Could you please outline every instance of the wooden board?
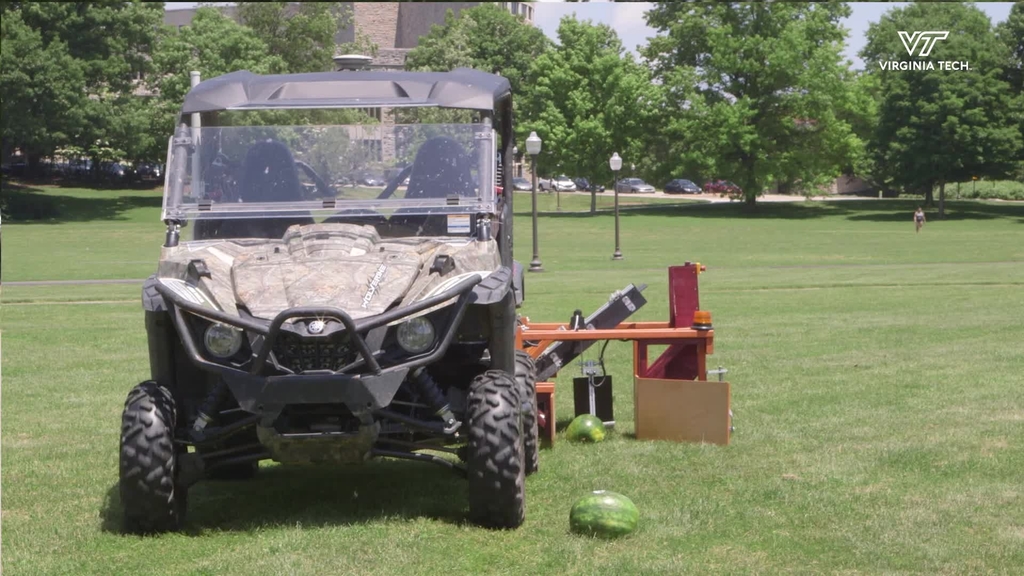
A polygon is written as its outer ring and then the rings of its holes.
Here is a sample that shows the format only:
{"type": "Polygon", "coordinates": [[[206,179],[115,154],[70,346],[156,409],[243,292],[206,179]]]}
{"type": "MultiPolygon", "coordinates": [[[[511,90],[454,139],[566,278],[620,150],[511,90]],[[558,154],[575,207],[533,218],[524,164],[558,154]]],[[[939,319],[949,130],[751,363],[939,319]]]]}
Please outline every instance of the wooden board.
{"type": "Polygon", "coordinates": [[[638,439],[655,439],[685,442],[699,442],[728,445],[730,433],[730,386],[728,382],[674,380],[643,378],[635,378],[634,397],[636,435],[638,439]]]}

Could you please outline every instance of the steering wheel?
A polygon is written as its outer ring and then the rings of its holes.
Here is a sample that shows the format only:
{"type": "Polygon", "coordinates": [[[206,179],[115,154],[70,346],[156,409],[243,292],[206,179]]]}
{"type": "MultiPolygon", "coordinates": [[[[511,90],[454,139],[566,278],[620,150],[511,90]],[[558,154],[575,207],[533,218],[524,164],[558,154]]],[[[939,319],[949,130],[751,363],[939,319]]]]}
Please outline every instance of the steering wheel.
{"type": "Polygon", "coordinates": [[[303,161],[299,160],[295,160],[295,164],[311,179],[314,181],[318,192],[321,197],[327,197],[332,198],[337,196],[337,191],[326,183],[313,168],[303,161]]]}
{"type": "Polygon", "coordinates": [[[395,178],[391,180],[382,192],[376,199],[381,200],[391,197],[405,178],[409,176],[412,170],[412,164],[403,169],[395,178]]]}

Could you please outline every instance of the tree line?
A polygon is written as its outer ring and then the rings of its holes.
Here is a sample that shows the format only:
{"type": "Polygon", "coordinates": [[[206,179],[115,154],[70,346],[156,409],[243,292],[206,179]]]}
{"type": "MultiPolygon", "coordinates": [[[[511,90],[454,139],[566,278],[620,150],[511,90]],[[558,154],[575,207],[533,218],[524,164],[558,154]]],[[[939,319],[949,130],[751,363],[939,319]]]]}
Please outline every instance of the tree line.
{"type": "MultiPolygon", "coordinates": [[[[567,16],[560,21],[556,41],[498,6],[485,4],[447,16],[407,55],[408,70],[447,70],[462,65],[505,75],[512,85],[519,143],[533,130],[545,140],[538,168],[544,174],[566,173],[610,183],[609,157],[614,150],[642,177],[659,183],[675,177],[734,180],[750,204],[770,185],[794,191],[812,190],[844,174],[861,176],[879,189],[930,195],[937,188],[941,211],[946,183],[979,178],[1024,178],[1024,2],[1014,3],[1008,20],[996,26],[976,6],[966,3],[919,3],[891,9],[867,30],[863,70],[854,70],[842,55],[848,35],[841,22],[851,13],[846,3],[724,3],[654,2],[644,19],[657,33],[633,55],[609,26],[567,16]],[[929,55],[909,54],[899,32],[949,30],[948,38],[935,42],[929,55]],[[892,66],[893,62],[933,63],[925,69],[892,66]],[[967,69],[944,69],[942,62],[967,62],[967,69]]],[[[375,54],[376,47],[361,35],[353,46],[335,47],[334,35],[351,21],[343,3],[238,2],[237,21],[210,7],[199,8],[190,25],[177,30],[162,25],[163,4],[134,2],[30,3],[3,2],[0,65],[4,157],[15,147],[37,158],[71,147],[88,155],[157,160],[163,157],[176,110],[188,88],[188,70],[200,70],[206,79],[239,69],[268,73],[332,70],[335,51],[375,54]]]]}

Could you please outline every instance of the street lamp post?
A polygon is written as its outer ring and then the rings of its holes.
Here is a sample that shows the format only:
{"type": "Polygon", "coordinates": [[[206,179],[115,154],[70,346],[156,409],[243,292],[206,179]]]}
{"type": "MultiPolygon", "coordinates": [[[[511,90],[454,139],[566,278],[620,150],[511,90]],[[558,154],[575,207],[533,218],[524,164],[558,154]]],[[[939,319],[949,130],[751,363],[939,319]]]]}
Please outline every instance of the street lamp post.
{"type": "MultiPolygon", "coordinates": [[[[555,184],[556,196],[556,211],[561,211],[560,198],[560,189],[556,182],[555,184]]],[[[554,182],[554,178],[553,177],[552,182],[554,182]]]]}
{"type": "Polygon", "coordinates": [[[532,160],[531,170],[532,178],[532,205],[533,257],[529,269],[530,272],[543,272],[543,267],[539,256],[538,233],[537,188],[537,163],[536,159],[541,150],[542,140],[537,136],[536,132],[532,132],[526,140],[527,153],[531,156],[532,160]]]}
{"type": "Polygon", "coordinates": [[[615,250],[612,257],[613,260],[622,260],[623,258],[620,248],[620,235],[619,212],[619,184],[617,175],[622,166],[622,160],[617,153],[614,153],[609,162],[610,167],[613,172],[615,188],[614,197],[615,238],[615,250]]]}

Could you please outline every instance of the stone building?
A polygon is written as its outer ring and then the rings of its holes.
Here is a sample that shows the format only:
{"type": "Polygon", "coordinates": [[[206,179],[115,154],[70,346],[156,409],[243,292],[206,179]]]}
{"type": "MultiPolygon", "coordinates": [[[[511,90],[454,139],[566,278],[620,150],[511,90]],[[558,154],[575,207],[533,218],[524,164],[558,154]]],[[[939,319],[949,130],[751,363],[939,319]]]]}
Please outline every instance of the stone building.
{"type": "MultiPolygon", "coordinates": [[[[353,15],[351,24],[336,34],[335,40],[338,45],[354,42],[357,33],[365,35],[378,46],[378,54],[369,64],[370,69],[400,69],[404,64],[408,51],[417,46],[420,38],[430,32],[432,26],[443,24],[448,9],[457,15],[462,11],[483,4],[480,2],[344,2],[345,7],[353,15]]],[[[165,10],[164,24],[181,27],[189,24],[196,11],[192,8],[165,10]]],[[[512,13],[520,16],[531,25],[534,21],[534,8],[531,2],[501,2],[497,5],[512,13]]],[[[225,14],[233,18],[238,17],[235,6],[225,6],[220,8],[225,14]]]]}

